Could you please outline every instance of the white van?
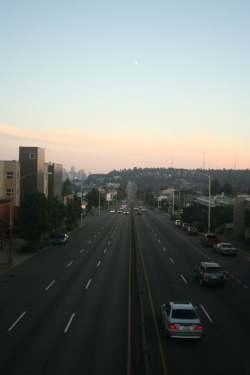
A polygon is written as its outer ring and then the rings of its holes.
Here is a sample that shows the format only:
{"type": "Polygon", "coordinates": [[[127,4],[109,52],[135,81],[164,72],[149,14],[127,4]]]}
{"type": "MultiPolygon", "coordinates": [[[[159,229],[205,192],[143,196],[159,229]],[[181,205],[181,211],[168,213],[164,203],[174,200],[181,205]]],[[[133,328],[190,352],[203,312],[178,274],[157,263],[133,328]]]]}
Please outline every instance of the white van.
{"type": "Polygon", "coordinates": [[[175,220],[175,226],[180,227],[181,227],[182,224],[182,220],[178,219],[179,220],[175,220]]]}

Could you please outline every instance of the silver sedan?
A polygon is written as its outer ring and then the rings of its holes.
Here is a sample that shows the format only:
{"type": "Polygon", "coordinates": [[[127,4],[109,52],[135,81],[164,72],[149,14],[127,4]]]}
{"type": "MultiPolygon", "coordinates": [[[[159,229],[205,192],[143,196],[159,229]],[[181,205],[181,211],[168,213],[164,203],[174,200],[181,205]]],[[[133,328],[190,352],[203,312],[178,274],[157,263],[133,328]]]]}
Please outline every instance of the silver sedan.
{"type": "Polygon", "coordinates": [[[214,251],[220,253],[222,255],[237,255],[238,250],[230,243],[220,243],[216,245],[214,245],[214,251]]]}
{"type": "Polygon", "coordinates": [[[184,302],[169,302],[165,304],[161,305],[161,314],[163,322],[164,328],[164,335],[174,338],[201,338],[203,332],[203,328],[199,317],[197,313],[195,308],[191,302],[184,302]]]}

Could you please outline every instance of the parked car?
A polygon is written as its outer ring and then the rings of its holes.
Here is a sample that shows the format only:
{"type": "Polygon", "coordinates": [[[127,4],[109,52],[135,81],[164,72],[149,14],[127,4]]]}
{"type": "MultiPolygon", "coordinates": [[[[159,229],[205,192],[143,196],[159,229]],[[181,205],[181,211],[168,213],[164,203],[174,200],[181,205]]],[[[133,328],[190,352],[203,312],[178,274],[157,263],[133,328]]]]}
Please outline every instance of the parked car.
{"type": "Polygon", "coordinates": [[[141,211],[138,211],[137,210],[136,215],[141,216],[142,215],[141,211]]]}
{"type": "Polygon", "coordinates": [[[110,212],[111,213],[115,213],[115,209],[110,209],[109,213],[110,212]]]}
{"type": "Polygon", "coordinates": [[[201,262],[195,266],[194,271],[194,278],[199,280],[201,287],[205,284],[218,285],[224,286],[227,280],[227,276],[221,265],[217,263],[211,262],[203,262],[204,261],[201,262]]]}
{"type": "Polygon", "coordinates": [[[195,227],[188,227],[186,231],[186,234],[191,235],[198,235],[198,229],[195,227]]]}
{"type": "Polygon", "coordinates": [[[231,255],[236,256],[238,252],[237,248],[236,248],[230,243],[220,243],[216,245],[215,244],[213,248],[215,253],[216,251],[222,255],[231,255]]]}
{"type": "Polygon", "coordinates": [[[185,231],[187,230],[187,229],[190,225],[187,223],[183,222],[181,226],[181,229],[185,231]]]}
{"type": "Polygon", "coordinates": [[[66,234],[61,233],[63,234],[58,234],[55,238],[53,242],[54,245],[58,245],[65,244],[69,241],[69,236],[66,234]]]}
{"type": "Polygon", "coordinates": [[[199,317],[197,313],[195,308],[191,302],[169,302],[161,305],[161,313],[164,329],[164,335],[174,338],[201,338],[203,332],[203,328],[199,317]]]}
{"type": "Polygon", "coordinates": [[[204,234],[201,238],[201,243],[207,247],[209,246],[212,247],[217,244],[221,242],[220,241],[217,237],[216,234],[210,233],[206,233],[208,234],[204,234]]]}
{"type": "Polygon", "coordinates": [[[182,220],[177,219],[176,221],[175,219],[175,226],[180,227],[181,227],[182,223],[182,220]]]}

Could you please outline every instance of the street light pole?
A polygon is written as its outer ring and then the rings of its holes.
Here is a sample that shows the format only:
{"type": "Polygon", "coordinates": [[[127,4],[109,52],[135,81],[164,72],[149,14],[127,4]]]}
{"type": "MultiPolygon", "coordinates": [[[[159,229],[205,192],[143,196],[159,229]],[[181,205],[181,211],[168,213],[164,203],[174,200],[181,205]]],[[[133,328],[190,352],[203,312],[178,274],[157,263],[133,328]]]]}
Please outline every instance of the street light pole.
{"type": "Polygon", "coordinates": [[[99,217],[100,215],[100,188],[99,190],[99,217]]]}
{"type": "Polygon", "coordinates": [[[211,177],[210,175],[208,176],[209,180],[209,200],[208,215],[208,233],[210,233],[210,222],[211,206],[211,177]]]}
{"type": "Polygon", "coordinates": [[[211,210],[211,176],[203,173],[200,173],[203,175],[207,177],[208,177],[209,181],[209,185],[208,200],[208,233],[210,233],[210,222],[211,218],[210,220],[211,210]]]}
{"type": "Polygon", "coordinates": [[[175,203],[175,199],[174,188],[173,191],[173,203],[172,201],[173,207],[173,211],[172,209],[173,213],[173,218],[176,216],[174,214],[175,210],[174,212],[175,203]]]}

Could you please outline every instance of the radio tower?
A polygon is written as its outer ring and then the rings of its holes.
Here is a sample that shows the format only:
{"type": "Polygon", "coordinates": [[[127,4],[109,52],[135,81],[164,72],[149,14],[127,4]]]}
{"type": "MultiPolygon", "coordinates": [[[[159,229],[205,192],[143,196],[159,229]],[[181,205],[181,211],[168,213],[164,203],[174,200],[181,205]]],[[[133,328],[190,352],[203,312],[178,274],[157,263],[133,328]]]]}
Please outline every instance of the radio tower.
{"type": "Polygon", "coordinates": [[[205,170],[205,153],[204,151],[203,158],[203,170],[205,170]]]}

